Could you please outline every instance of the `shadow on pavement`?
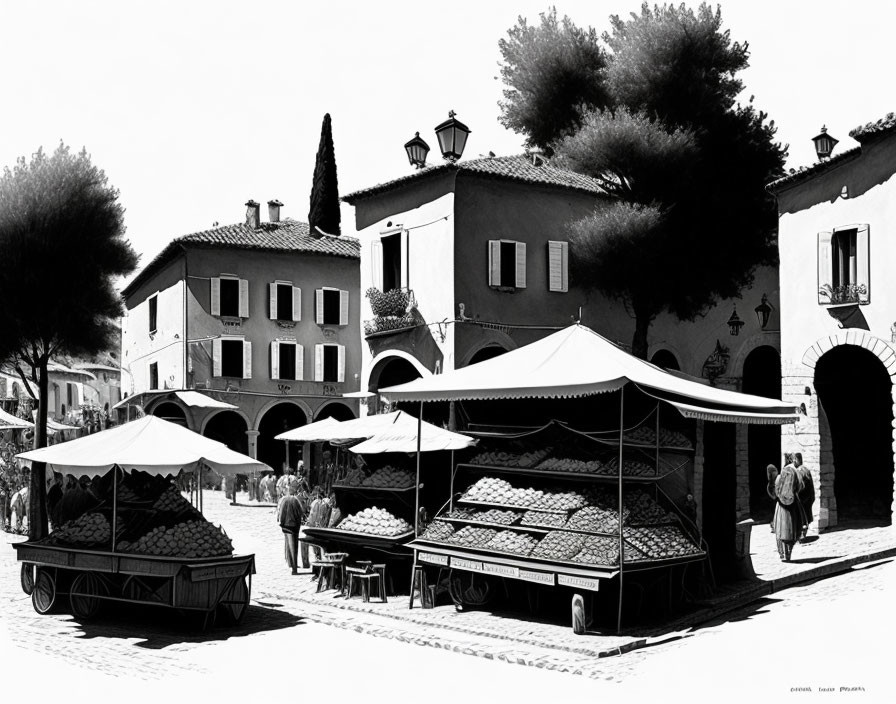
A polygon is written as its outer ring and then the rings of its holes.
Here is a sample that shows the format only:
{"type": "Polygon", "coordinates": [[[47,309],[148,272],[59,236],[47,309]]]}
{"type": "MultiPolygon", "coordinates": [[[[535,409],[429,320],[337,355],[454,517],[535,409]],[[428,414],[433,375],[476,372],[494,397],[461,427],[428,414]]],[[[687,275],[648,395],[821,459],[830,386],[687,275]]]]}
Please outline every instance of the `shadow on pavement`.
{"type": "Polygon", "coordinates": [[[828,561],[842,558],[844,556],[838,555],[833,556],[823,556],[808,558],[801,558],[791,559],[788,563],[797,564],[816,564],[828,561]]]}
{"type": "Polygon", "coordinates": [[[136,639],[135,646],[150,649],[160,649],[179,644],[216,642],[263,632],[268,632],[305,624],[304,619],[284,611],[250,604],[241,623],[235,626],[227,625],[213,625],[202,631],[202,618],[194,613],[180,613],[172,609],[111,605],[96,618],[87,622],[70,621],[84,633],[76,637],[85,639],[110,638],[125,640],[136,639]]]}

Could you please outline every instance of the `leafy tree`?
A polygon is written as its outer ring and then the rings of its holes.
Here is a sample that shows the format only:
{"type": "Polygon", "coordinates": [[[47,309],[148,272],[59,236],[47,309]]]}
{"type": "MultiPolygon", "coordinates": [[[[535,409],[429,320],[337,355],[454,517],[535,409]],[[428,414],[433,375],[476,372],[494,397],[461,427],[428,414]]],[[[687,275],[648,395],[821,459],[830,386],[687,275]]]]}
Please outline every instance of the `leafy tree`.
{"type": "MultiPolygon", "coordinates": [[[[90,355],[108,348],[116,337],[115,320],[123,314],[122,300],[114,285],[115,277],[127,275],[136,268],[138,257],[124,236],[124,211],[118,200],[119,192],[109,185],[105,173],[92,164],[86,151],[75,154],[63,143],[50,156],[40,150],[28,161],[22,156],[13,168],[5,167],[0,181],[0,300],[5,302],[0,308],[0,359],[11,362],[29,389],[33,381],[40,401],[35,431],[35,448],[47,445],[48,364],[55,354],[90,355]]],[[[29,535],[34,540],[47,533],[45,466],[34,463],[31,476],[29,535]]]]}
{"type": "Polygon", "coordinates": [[[607,96],[601,75],[607,63],[606,51],[600,46],[595,29],[579,29],[567,16],[558,21],[556,7],[541,15],[541,25],[536,27],[529,26],[523,17],[519,17],[517,25],[508,32],[508,39],[499,40],[499,48],[502,54],[501,75],[507,88],[503,92],[506,102],[501,102],[502,115],[500,121],[505,127],[526,135],[528,145],[550,152],[552,142],[577,128],[582,109],[601,107],[607,104],[607,96]]]}
{"type": "Polygon", "coordinates": [[[650,323],[665,310],[684,320],[694,320],[722,299],[733,297],[752,282],[756,266],[775,262],[777,217],[773,198],[764,190],[767,183],[782,174],[787,149],[774,142],[775,126],[749,102],[744,106],[736,102],[744,87],[737,74],[748,66],[748,44],[732,43],[729,32],[722,30],[721,12],[703,4],[695,11],[680,4],[649,7],[646,3],[626,20],[611,16],[611,31],[601,37],[609,49],[606,67],[594,76],[607,95],[607,104],[580,112],[575,131],[553,142],[557,163],[596,178],[614,201],[570,226],[571,270],[580,285],[625,301],[635,320],[632,348],[635,355],[646,358],[650,323]]]}
{"type": "Polygon", "coordinates": [[[328,112],[323,119],[320,141],[314,171],[309,216],[309,226],[312,235],[319,235],[318,229],[330,235],[339,235],[341,218],[336,164],[331,125],[331,118],[328,112]]]}

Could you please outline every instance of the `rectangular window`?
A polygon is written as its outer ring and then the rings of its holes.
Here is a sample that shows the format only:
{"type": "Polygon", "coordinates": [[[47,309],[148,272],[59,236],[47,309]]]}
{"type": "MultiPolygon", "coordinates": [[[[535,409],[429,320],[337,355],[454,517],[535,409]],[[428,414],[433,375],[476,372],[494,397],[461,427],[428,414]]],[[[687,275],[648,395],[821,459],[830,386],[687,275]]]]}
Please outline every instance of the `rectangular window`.
{"type": "Polygon", "coordinates": [[[219,315],[227,317],[239,317],[240,309],[240,283],[239,279],[223,278],[220,281],[220,292],[219,315]]]}
{"type": "Polygon", "coordinates": [[[521,289],[526,287],[526,243],[507,240],[489,240],[488,245],[488,278],[489,286],[502,289],[521,289]]]}
{"type": "Polygon", "coordinates": [[[148,299],[149,309],[149,333],[155,333],[157,330],[157,310],[158,296],[156,295],[148,299]]]}
{"type": "Polygon", "coordinates": [[[382,283],[382,290],[387,291],[401,287],[401,235],[399,233],[382,238],[382,264],[383,268],[382,283]]]}
{"type": "Polygon", "coordinates": [[[323,382],[336,382],[338,379],[338,350],[336,346],[332,345],[324,345],[323,372],[323,382]]]}
{"type": "Polygon", "coordinates": [[[548,249],[548,287],[550,292],[568,292],[568,243],[563,241],[548,241],[547,245],[548,249]]]}
{"type": "Polygon", "coordinates": [[[276,311],[278,320],[289,321],[293,321],[293,288],[291,284],[278,283],[276,287],[277,289],[277,302],[276,311]]]}
{"type": "Polygon", "coordinates": [[[343,326],[348,325],[349,291],[329,288],[316,289],[316,322],[320,325],[334,325],[343,326]]]}
{"type": "Polygon", "coordinates": [[[343,345],[331,344],[320,344],[315,346],[315,381],[340,383],[344,381],[345,369],[345,348],[343,345]]]}
{"type": "Polygon", "coordinates": [[[233,340],[221,340],[221,376],[243,378],[244,363],[243,354],[244,348],[243,340],[233,339],[233,340]]]}
{"type": "Polygon", "coordinates": [[[302,347],[294,342],[274,341],[271,345],[271,379],[302,380],[302,347]]]}
{"type": "MultiPolygon", "coordinates": [[[[159,389],[158,362],[154,362],[149,365],[149,389],[159,389]]],[[[71,394],[71,385],[69,385],[69,406],[72,407],[71,394]]]]}
{"type": "Polygon", "coordinates": [[[869,227],[866,223],[818,233],[818,303],[823,304],[870,303],[870,250],[869,227]]]}
{"type": "Polygon", "coordinates": [[[293,286],[292,282],[282,281],[276,281],[269,284],[270,297],[269,316],[271,320],[288,321],[295,322],[301,320],[301,289],[293,286]]]}

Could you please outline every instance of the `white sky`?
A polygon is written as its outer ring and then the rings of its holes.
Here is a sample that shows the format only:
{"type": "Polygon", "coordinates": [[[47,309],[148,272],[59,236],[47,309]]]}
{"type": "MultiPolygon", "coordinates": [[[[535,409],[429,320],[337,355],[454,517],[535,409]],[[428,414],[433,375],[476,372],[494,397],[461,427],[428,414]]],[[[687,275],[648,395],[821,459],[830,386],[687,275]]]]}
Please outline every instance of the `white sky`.
{"type": "MultiPolygon", "coordinates": [[[[0,15],[0,64],[3,68],[4,107],[0,125],[0,167],[43,146],[51,151],[61,139],[74,148],[85,147],[121,193],[129,236],[144,265],[173,237],[243,219],[245,200],[282,200],[284,216],[306,221],[313,168],[324,112],[331,113],[341,195],[411,172],[402,146],[417,130],[431,146],[430,163],[440,160],[433,129],[452,109],[472,130],[464,156],[519,153],[522,139],[499,125],[498,41],[522,14],[534,24],[551,0],[395,0],[300,2],[166,2],[22,2],[2,0],[0,15]]],[[[751,66],[743,75],[748,95],[777,122],[780,140],[791,145],[789,167],[814,161],[811,141],[823,122],[841,142],[838,151],[855,146],[847,132],[896,108],[896,82],[892,81],[894,11],[882,0],[728,0],[722,3],[724,25],[736,40],[751,43],[751,66]]],[[[579,25],[608,29],[608,16],[639,10],[637,0],[556,0],[556,7],[579,25]]],[[[343,231],[353,231],[350,208],[343,206],[343,231]]]]}

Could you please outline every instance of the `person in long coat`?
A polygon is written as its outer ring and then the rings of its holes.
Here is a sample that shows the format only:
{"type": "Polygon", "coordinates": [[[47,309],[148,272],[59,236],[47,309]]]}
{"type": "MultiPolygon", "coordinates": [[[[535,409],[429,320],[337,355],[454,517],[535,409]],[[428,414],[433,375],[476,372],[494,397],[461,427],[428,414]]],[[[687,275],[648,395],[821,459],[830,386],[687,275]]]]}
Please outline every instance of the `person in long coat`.
{"type": "Polygon", "coordinates": [[[793,454],[788,452],[785,456],[785,464],[775,482],[776,503],[773,524],[779,555],[782,561],[789,562],[791,558],[793,546],[801,534],[802,528],[802,511],[798,496],[801,486],[793,461],[793,454]]]}
{"type": "Polygon", "coordinates": [[[797,452],[794,455],[794,463],[796,471],[801,483],[801,489],[798,496],[802,511],[802,530],[799,538],[799,542],[804,542],[806,538],[809,525],[813,519],[813,507],[815,499],[815,493],[814,484],[810,469],[803,464],[801,453],[797,452]]]}

